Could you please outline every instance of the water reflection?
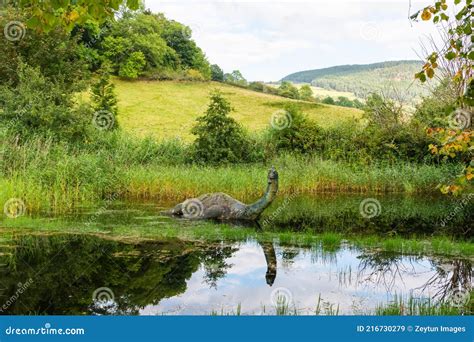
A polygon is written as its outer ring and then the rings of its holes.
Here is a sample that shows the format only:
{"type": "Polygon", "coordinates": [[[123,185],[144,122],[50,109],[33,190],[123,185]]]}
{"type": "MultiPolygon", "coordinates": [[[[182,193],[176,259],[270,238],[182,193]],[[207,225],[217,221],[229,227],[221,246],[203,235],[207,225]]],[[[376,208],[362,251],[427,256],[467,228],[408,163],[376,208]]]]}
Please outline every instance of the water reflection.
{"type": "Polygon", "coordinates": [[[149,314],[209,314],[213,311],[233,313],[239,304],[245,314],[263,314],[273,312],[270,297],[273,288],[284,287],[291,291],[295,306],[300,314],[313,314],[319,296],[326,305],[338,305],[342,314],[366,313],[381,303],[391,300],[395,294],[444,299],[454,288],[471,288],[472,264],[469,260],[449,259],[439,257],[405,256],[389,253],[363,251],[347,246],[327,252],[318,245],[311,248],[285,247],[277,244],[252,241],[237,243],[215,243],[187,242],[176,239],[136,242],[86,235],[55,235],[49,236],[19,235],[0,248],[0,304],[4,303],[2,314],[124,314],[128,315],[149,314]],[[109,288],[113,294],[108,302],[93,300],[94,291],[100,288],[109,288]],[[19,292],[19,287],[25,287],[24,291],[19,292]]]}

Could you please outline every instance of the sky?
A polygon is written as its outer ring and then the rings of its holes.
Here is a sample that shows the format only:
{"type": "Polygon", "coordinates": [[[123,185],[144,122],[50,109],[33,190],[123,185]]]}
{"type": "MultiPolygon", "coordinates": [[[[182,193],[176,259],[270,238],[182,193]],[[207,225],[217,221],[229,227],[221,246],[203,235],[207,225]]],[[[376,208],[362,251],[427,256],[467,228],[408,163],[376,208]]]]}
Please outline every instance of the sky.
{"type": "MultiPolygon", "coordinates": [[[[204,51],[212,64],[217,64],[227,72],[237,69],[250,81],[277,81],[289,74],[298,71],[347,64],[364,64],[391,60],[412,59],[419,59],[420,47],[420,40],[426,40],[429,35],[436,35],[436,29],[432,23],[423,22],[413,23],[408,20],[410,0],[367,0],[363,1],[349,0],[276,1],[264,0],[251,1],[217,0],[145,0],[145,6],[155,12],[163,12],[166,17],[187,25],[193,30],[193,38],[204,51]]],[[[429,0],[411,0],[411,14],[429,4],[429,0]]]]}

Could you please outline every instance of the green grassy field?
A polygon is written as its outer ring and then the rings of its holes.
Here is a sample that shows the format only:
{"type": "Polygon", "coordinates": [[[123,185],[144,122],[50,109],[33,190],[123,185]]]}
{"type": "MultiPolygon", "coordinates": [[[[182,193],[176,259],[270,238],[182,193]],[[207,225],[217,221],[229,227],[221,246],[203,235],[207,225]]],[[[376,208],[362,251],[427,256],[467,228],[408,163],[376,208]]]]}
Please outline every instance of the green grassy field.
{"type": "MultiPolygon", "coordinates": [[[[195,123],[195,119],[205,113],[209,100],[209,93],[216,89],[222,92],[231,103],[235,110],[231,115],[250,131],[257,131],[265,129],[270,123],[271,115],[286,103],[294,101],[276,96],[252,91],[216,82],[143,81],[130,82],[116,79],[115,83],[119,102],[119,113],[118,120],[122,128],[127,132],[140,136],[151,135],[159,139],[179,137],[187,141],[192,140],[191,129],[195,123]]],[[[325,105],[307,102],[295,101],[300,103],[305,113],[322,126],[329,126],[352,117],[359,117],[362,112],[356,109],[325,105]]]]}

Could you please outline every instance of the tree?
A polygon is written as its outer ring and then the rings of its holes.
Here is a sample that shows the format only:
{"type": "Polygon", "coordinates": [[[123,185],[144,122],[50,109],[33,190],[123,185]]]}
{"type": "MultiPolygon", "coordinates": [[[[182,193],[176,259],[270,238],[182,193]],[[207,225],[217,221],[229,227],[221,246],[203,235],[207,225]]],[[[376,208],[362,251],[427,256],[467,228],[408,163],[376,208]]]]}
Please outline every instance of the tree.
{"type": "Polygon", "coordinates": [[[22,139],[35,135],[40,135],[44,137],[51,137],[55,140],[61,140],[69,142],[83,141],[87,136],[87,128],[90,124],[92,114],[88,106],[76,106],[73,100],[73,94],[65,90],[61,83],[57,83],[43,76],[39,68],[20,63],[17,70],[19,80],[17,85],[0,85],[0,104],[2,108],[0,112],[0,122],[8,125],[9,129],[13,135],[17,135],[22,139]]]}
{"type": "Polygon", "coordinates": [[[313,92],[310,86],[306,84],[306,85],[301,86],[300,90],[299,88],[299,93],[300,99],[307,101],[310,101],[314,99],[313,96],[313,92]]]}
{"type": "Polygon", "coordinates": [[[427,6],[412,15],[411,19],[416,21],[419,17],[424,21],[432,20],[433,23],[446,22],[448,26],[448,40],[441,51],[434,52],[429,55],[421,71],[414,76],[423,82],[428,78],[434,78],[435,70],[439,67],[438,58],[443,57],[449,61],[455,60],[459,61],[461,66],[458,73],[455,77],[459,82],[464,82],[466,86],[463,91],[467,91],[467,86],[472,78],[472,64],[474,60],[474,50],[472,50],[472,37],[474,26],[474,21],[472,21],[472,14],[474,10],[474,3],[470,0],[454,0],[455,5],[462,6],[455,16],[456,21],[450,20],[448,9],[449,7],[446,0],[438,0],[432,5],[427,6]]]}
{"type": "Polygon", "coordinates": [[[53,0],[11,0],[6,2],[12,6],[28,12],[28,15],[25,21],[27,27],[37,31],[48,32],[58,27],[64,28],[68,31],[72,30],[75,25],[80,25],[92,21],[101,23],[109,18],[113,18],[115,12],[119,10],[122,5],[132,9],[138,9],[141,0],[97,0],[93,1],[85,0],[65,0],[61,1],[53,0]]]}
{"type": "Polygon", "coordinates": [[[224,76],[225,83],[226,82],[239,85],[244,86],[248,85],[247,84],[247,80],[243,77],[242,73],[238,70],[235,70],[231,72],[233,73],[226,73],[224,76]]]}
{"type": "Polygon", "coordinates": [[[193,160],[197,162],[206,162],[212,164],[231,163],[245,161],[250,147],[249,143],[241,126],[233,118],[229,117],[229,113],[233,110],[229,102],[218,92],[213,92],[210,97],[210,104],[204,116],[198,118],[196,126],[191,131],[193,135],[196,135],[192,150],[193,160]]]}
{"type": "Polygon", "coordinates": [[[216,64],[212,64],[214,65],[211,65],[211,79],[214,81],[223,82],[224,80],[224,74],[223,70],[216,64]]]}
{"type": "Polygon", "coordinates": [[[456,101],[457,108],[452,114],[453,127],[446,129],[442,128],[428,129],[428,134],[437,139],[438,143],[429,145],[432,154],[441,155],[446,159],[451,158],[461,158],[464,162],[464,170],[455,181],[450,184],[442,186],[441,190],[446,193],[458,194],[468,187],[474,177],[474,147],[472,125],[474,99],[472,95],[474,50],[472,50],[472,42],[474,23],[472,16],[474,5],[472,0],[455,0],[454,4],[462,7],[457,12],[454,20],[450,20],[448,9],[449,7],[446,0],[439,0],[412,15],[410,19],[415,20],[419,18],[425,21],[432,20],[433,23],[446,22],[448,27],[447,35],[444,36],[444,44],[443,48],[429,54],[422,70],[414,76],[422,82],[425,82],[427,78],[433,78],[441,61],[448,61],[441,64],[455,65],[456,73],[450,76],[449,82],[460,85],[456,101]]]}
{"type": "Polygon", "coordinates": [[[130,79],[134,79],[138,78],[141,74],[146,63],[145,57],[141,51],[136,51],[132,53],[120,67],[118,74],[121,77],[130,79]]]}
{"type": "Polygon", "coordinates": [[[26,28],[20,25],[13,27],[9,23],[25,21],[28,15],[25,11],[9,7],[0,14],[0,26],[2,30],[0,37],[0,83],[15,85],[20,81],[18,71],[22,63],[34,67],[38,67],[43,76],[49,80],[59,84],[65,93],[75,92],[84,90],[87,85],[85,81],[89,78],[86,61],[81,57],[78,37],[73,37],[61,27],[46,32],[26,31],[26,28]]]}
{"type": "Polygon", "coordinates": [[[291,104],[284,107],[286,108],[279,113],[278,112],[278,117],[275,116],[272,121],[272,126],[270,130],[270,139],[276,150],[283,150],[300,153],[312,153],[319,145],[318,140],[321,136],[322,129],[317,124],[306,117],[295,104],[291,104]]]}
{"type": "Polygon", "coordinates": [[[322,101],[322,103],[331,105],[335,105],[335,102],[333,98],[329,96],[325,97],[322,101]]]}
{"type": "Polygon", "coordinates": [[[118,127],[116,118],[118,113],[117,101],[117,97],[114,90],[115,88],[114,84],[110,82],[110,77],[109,70],[105,66],[99,73],[99,79],[92,85],[91,90],[91,96],[95,112],[102,112],[110,117],[109,119],[113,126],[107,128],[116,128],[118,127]]]}
{"type": "Polygon", "coordinates": [[[197,71],[201,74],[198,78],[206,80],[211,78],[211,69],[204,53],[191,38],[191,30],[186,26],[173,20],[169,20],[162,14],[155,14],[141,11],[135,12],[125,11],[117,20],[108,22],[107,28],[100,39],[100,43],[93,46],[102,56],[111,62],[115,74],[121,73],[123,77],[134,78],[143,73],[149,75],[167,73],[176,77],[186,75],[191,68],[194,75],[197,71]],[[141,64],[138,52],[143,56],[145,63],[142,68],[138,68],[141,64]],[[133,59],[129,58],[134,54],[133,59]]]}
{"type": "Polygon", "coordinates": [[[280,97],[281,96],[286,97],[294,99],[299,99],[300,97],[298,90],[291,82],[287,81],[283,81],[278,88],[280,97]]]}

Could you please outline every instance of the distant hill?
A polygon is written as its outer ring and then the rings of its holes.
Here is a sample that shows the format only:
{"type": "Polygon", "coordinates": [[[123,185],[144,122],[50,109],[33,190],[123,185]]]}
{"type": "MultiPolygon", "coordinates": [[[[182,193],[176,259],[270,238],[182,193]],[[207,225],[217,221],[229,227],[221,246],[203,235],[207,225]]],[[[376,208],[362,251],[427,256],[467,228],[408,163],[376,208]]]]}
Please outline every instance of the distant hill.
{"type": "Polygon", "coordinates": [[[290,81],[296,83],[310,83],[314,86],[326,89],[352,93],[359,98],[366,98],[369,93],[380,91],[389,92],[395,90],[399,92],[407,102],[412,102],[418,99],[422,95],[426,94],[427,90],[425,86],[414,80],[414,74],[419,71],[422,65],[420,61],[403,60],[405,61],[391,61],[361,65],[344,65],[318,69],[297,72],[284,77],[281,81],[290,81]]]}

